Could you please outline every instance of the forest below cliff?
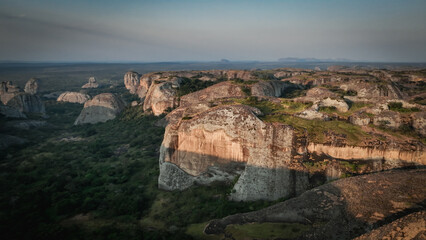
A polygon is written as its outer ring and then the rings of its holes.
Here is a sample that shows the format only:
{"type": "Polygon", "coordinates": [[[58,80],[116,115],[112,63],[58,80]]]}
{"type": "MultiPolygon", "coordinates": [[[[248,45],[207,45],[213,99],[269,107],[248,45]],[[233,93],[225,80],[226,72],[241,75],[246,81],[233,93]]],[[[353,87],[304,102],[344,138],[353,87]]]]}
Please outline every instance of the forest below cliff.
{"type": "Polygon", "coordinates": [[[2,133],[12,133],[27,140],[27,144],[10,147],[0,153],[1,164],[0,169],[2,176],[0,180],[0,225],[2,236],[8,239],[168,239],[192,239],[185,233],[190,224],[202,222],[240,212],[257,210],[273,203],[263,201],[247,203],[231,202],[226,199],[233,185],[197,186],[183,192],[169,192],[157,190],[158,170],[158,152],[165,128],[156,126],[156,122],[162,118],[144,114],[141,107],[128,108],[115,120],[93,125],[73,126],[73,122],[81,110],[81,105],[77,104],[46,101],[46,109],[49,116],[48,126],[27,130],[10,129],[2,127],[2,133]]]}

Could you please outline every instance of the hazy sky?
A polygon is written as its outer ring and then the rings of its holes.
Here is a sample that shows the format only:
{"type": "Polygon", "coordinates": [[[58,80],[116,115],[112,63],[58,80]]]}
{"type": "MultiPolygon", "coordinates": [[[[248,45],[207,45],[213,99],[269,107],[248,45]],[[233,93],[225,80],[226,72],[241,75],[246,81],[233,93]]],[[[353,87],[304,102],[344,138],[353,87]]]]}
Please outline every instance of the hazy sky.
{"type": "Polygon", "coordinates": [[[194,60],[213,61],[225,58],[231,60],[259,60],[274,61],[286,57],[344,58],[356,60],[383,61],[409,61],[426,62],[426,0],[284,0],[279,1],[271,0],[226,0],[222,1],[192,0],[154,0],[150,1],[122,0],[0,0],[0,60],[61,61],[189,61],[194,60]]]}

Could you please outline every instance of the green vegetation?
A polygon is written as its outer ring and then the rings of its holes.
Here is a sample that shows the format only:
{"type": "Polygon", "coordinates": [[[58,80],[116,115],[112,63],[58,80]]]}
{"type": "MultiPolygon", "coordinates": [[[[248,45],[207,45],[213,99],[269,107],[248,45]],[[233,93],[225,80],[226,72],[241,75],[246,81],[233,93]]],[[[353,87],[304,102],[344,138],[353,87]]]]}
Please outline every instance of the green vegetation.
{"type": "Polygon", "coordinates": [[[259,70],[261,71],[256,71],[252,72],[252,75],[256,78],[262,80],[274,80],[276,79],[274,75],[274,71],[268,70],[259,70]]]}
{"type": "Polygon", "coordinates": [[[402,103],[400,102],[391,102],[387,104],[390,110],[399,112],[404,113],[419,112],[420,110],[420,109],[416,107],[408,108],[404,108],[402,103]]]}
{"type": "Polygon", "coordinates": [[[268,101],[269,100],[260,100],[259,101],[257,97],[252,96],[244,99],[235,99],[234,101],[238,103],[255,107],[261,110],[263,114],[267,115],[276,114],[291,114],[300,112],[312,106],[311,102],[304,103],[300,102],[295,102],[291,100],[287,100],[283,99],[280,103],[268,101]]]}
{"type": "Polygon", "coordinates": [[[204,89],[217,83],[216,81],[202,81],[198,79],[194,78],[183,78],[182,82],[181,82],[179,87],[177,91],[177,96],[180,97],[187,94],[204,89]]]}
{"type": "Polygon", "coordinates": [[[420,97],[415,97],[412,102],[415,103],[422,105],[426,105],[426,98],[420,97]]]}
{"type": "Polygon", "coordinates": [[[346,96],[357,96],[357,92],[354,90],[350,90],[346,91],[342,89],[337,86],[325,85],[322,86],[333,92],[341,96],[341,97],[346,96]]]}
{"type": "Polygon", "coordinates": [[[349,145],[357,145],[365,138],[369,135],[363,131],[360,127],[343,121],[336,121],[308,120],[292,116],[286,115],[267,115],[261,118],[268,122],[279,122],[293,126],[296,130],[302,133],[308,132],[308,136],[309,140],[318,143],[323,143],[327,140],[325,135],[330,132],[335,133],[333,134],[343,135],[349,145]]]}
{"type": "Polygon", "coordinates": [[[159,170],[158,165],[158,157],[164,129],[154,124],[161,118],[145,114],[140,106],[128,108],[116,119],[100,124],[76,126],[72,125],[83,106],[79,104],[61,103],[49,100],[46,104],[47,113],[50,117],[47,121],[54,126],[34,129],[27,131],[1,128],[2,133],[18,136],[29,140],[28,144],[9,148],[0,152],[0,191],[0,229],[4,238],[11,239],[192,239],[184,233],[189,225],[237,213],[261,209],[276,202],[261,201],[245,203],[227,201],[227,197],[231,190],[231,185],[215,184],[208,186],[196,186],[182,192],[172,192],[162,191],[157,188],[159,170]]]}
{"type": "Polygon", "coordinates": [[[242,85],[251,85],[256,83],[260,81],[256,80],[245,80],[238,78],[231,80],[232,83],[242,85]]]}
{"type": "Polygon", "coordinates": [[[311,228],[309,225],[305,225],[296,223],[268,223],[255,223],[240,225],[230,225],[226,227],[225,232],[228,234],[232,235],[233,239],[239,240],[246,239],[268,239],[283,238],[290,239],[295,238],[307,231],[311,228]]]}

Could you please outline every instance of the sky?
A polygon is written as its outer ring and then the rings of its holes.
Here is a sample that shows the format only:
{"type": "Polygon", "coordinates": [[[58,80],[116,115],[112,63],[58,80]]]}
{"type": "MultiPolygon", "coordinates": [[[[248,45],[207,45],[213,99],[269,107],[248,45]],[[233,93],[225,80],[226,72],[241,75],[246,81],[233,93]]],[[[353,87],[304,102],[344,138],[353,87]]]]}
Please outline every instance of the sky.
{"type": "Polygon", "coordinates": [[[359,0],[355,1],[337,0],[208,0],[72,0],[0,0],[0,61],[66,61],[133,62],[191,61],[217,61],[224,59],[235,61],[275,61],[280,58],[291,57],[329,59],[342,58],[361,61],[400,62],[426,62],[426,0],[359,0]]]}

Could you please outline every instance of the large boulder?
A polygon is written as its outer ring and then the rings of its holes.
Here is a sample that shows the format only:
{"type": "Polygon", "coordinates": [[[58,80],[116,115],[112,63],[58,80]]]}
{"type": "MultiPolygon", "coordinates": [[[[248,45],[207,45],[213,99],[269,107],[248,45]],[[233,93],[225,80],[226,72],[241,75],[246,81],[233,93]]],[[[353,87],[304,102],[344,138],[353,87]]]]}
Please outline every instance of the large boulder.
{"type": "Polygon", "coordinates": [[[327,97],[329,98],[323,99],[321,100],[316,103],[318,106],[319,107],[333,107],[337,109],[338,111],[343,112],[347,112],[349,109],[349,105],[343,100],[338,99],[334,99],[327,97]]]}
{"type": "Polygon", "coordinates": [[[46,111],[45,110],[45,106],[43,102],[40,97],[35,95],[24,93],[20,93],[15,96],[7,102],[7,106],[9,106],[19,110],[20,112],[29,113],[33,113],[45,115],[46,111]]]}
{"type": "Polygon", "coordinates": [[[39,83],[38,79],[34,78],[31,78],[26,84],[24,89],[25,93],[32,94],[37,94],[39,87],[39,83]]]}
{"type": "Polygon", "coordinates": [[[258,109],[241,105],[225,105],[205,111],[189,119],[167,126],[160,152],[160,165],[159,188],[169,190],[183,190],[194,184],[208,184],[214,181],[230,181],[235,177],[241,174],[234,188],[231,198],[238,201],[242,200],[247,201],[251,200],[266,199],[272,200],[298,194],[307,188],[308,178],[307,174],[298,174],[290,167],[293,136],[293,127],[276,123],[264,123],[255,115],[262,114],[258,109]]]}
{"type": "Polygon", "coordinates": [[[90,96],[87,94],[82,93],[78,92],[70,92],[68,91],[63,93],[57,98],[58,103],[59,102],[66,102],[83,104],[89,100],[90,100],[90,96]]]}
{"type": "Polygon", "coordinates": [[[132,71],[128,71],[124,76],[124,82],[126,89],[128,89],[131,94],[135,94],[139,86],[139,84],[140,74],[136,72],[132,71]]]}
{"type": "Polygon", "coordinates": [[[151,110],[153,114],[157,116],[162,114],[178,106],[177,91],[178,86],[178,82],[173,82],[169,81],[167,82],[153,83],[147,92],[143,107],[144,111],[148,111],[151,110]]]}
{"type": "Polygon", "coordinates": [[[373,123],[374,125],[379,126],[393,128],[398,128],[400,127],[402,123],[401,116],[398,112],[388,111],[384,111],[379,114],[375,116],[374,115],[373,123]]]}
{"type": "Polygon", "coordinates": [[[75,125],[90,123],[92,124],[100,122],[105,122],[109,120],[113,119],[125,108],[125,104],[123,100],[119,97],[111,93],[101,93],[103,94],[96,95],[93,99],[86,102],[82,111],[76,120],[74,124],[75,125]]]}
{"type": "Polygon", "coordinates": [[[98,88],[99,86],[99,85],[96,80],[95,77],[90,77],[88,81],[89,82],[85,84],[81,87],[84,88],[98,88]]]}
{"type": "Polygon", "coordinates": [[[251,93],[253,96],[257,96],[264,97],[262,96],[277,97],[281,97],[286,88],[290,87],[290,83],[286,82],[279,81],[275,81],[271,80],[272,81],[260,81],[255,84],[251,86],[251,93]]]}

